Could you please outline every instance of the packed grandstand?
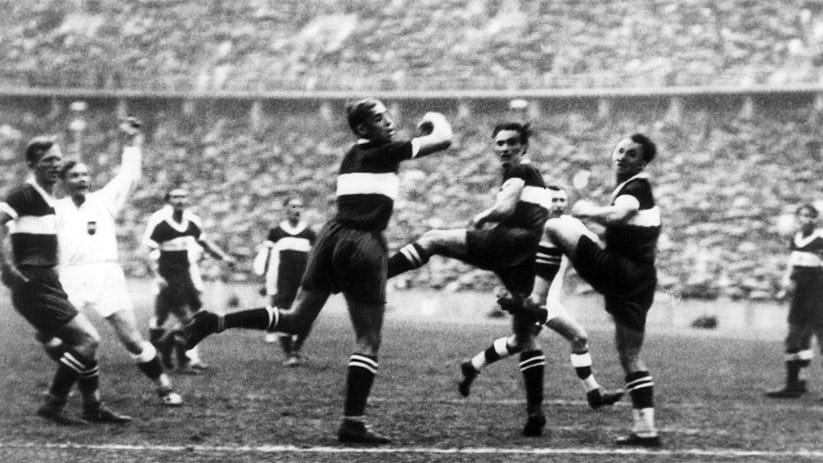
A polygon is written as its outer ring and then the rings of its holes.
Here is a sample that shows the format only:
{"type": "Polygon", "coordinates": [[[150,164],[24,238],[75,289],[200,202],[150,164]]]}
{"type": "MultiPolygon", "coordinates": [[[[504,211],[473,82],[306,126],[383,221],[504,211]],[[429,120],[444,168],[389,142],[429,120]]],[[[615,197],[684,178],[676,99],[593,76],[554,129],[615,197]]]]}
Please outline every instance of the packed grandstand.
{"type": "MultiPolygon", "coordinates": [[[[148,94],[159,91],[299,91],[480,90],[519,91],[556,89],[697,87],[818,84],[823,47],[823,9],[817,1],[784,5],[763,1],[593,1],[431,0],[382,2],[344,1],[213,0],[205,3],[167,0],[124,2],[97,0],[3,2],[0,88],[127,89],[148,94]]],[[[591,170],[591,184],[571,197],[607,198],[612,182],[605,156],[620,135],[643,130],[658,142],[661,154],[651,169],[665,220],[659,258],[661,289],[687,297],[771,298],[784,265],[788,239],[780,225],[799,203],[818,199],[823,183],[819,170],[822,135],[814,101],[759,107],[749,114],[736,108],[713,110],[685,107],[683,117],[668,119],[668,105],[642,106],[601,117],[589,107],[554,110],[548,104],[536,119],[531,155],[549,181],[571,186],[574,174],[591,170]]],[[[352,138],[336,105],[332,113],[271,108],[261,124],[251,128],[246,105],[234,111],[203,99],[187,112],[175,102],[160,100],[128,108],[147,120],[149,132],[144,179],[122,218],[121,240],[127,268],[133,277],[145,276],[145,268],[135,251],[148,213],[159,205],[164,191],[180,181],[191,190],[194,207],[206,221],[206,228],[225,248],[249,259],[270,225],[279,219],[280,201],[293,190],[304,193],[313,223],[320,223],[333,209],[334,180],[339,158],[352,138]]],[[[455,123],[456,143],[450,151],[403,168],[401,197],[387,235],[394,248],[434,226],[461,226],[491,198],[498,181],[498,166],[489,149],[491,126],[513,113],[477,108],[467,115],[451,107],[446,116],[455,123]]],[[[115,106],[109,101],[70,108],[64,97],[56,106],[46,97],[0,99],[0,159],[4,192],[25,174],[19,155],[28,137],[44,132],[61,134],[67,147],[91,160],[100,186],[117,167],[115,106]]],[[[455,289],[489,288],[492,276],[444,261],[397,283],[455,289]]],[[[407,134],[418,114],[409,113],[403,123],[407,134]]],[[[243,268],[234,278],[247,277],[243,268]]]]}

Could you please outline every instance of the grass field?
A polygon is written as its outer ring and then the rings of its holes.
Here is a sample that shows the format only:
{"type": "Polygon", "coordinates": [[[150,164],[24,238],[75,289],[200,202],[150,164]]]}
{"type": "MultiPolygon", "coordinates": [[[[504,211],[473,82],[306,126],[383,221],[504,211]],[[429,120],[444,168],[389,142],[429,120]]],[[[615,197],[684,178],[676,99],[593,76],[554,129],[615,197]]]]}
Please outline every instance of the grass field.
{"type": "MultiPolygon", "coordinates": [[[[333,437],[342,411],[343,375],[354,337],[340,299],[335,297],[321,315],[306,347],[308,364],[294,369],[281,367],[282,355],[277,346],[263,343],[260,332],[232,331],[208,338],[202,345],[203,359],[214,368],[199,376],[172,375],[187,404],[174,410],[158,405],[151,383],[141,376],[108,327],[96,320],[104,339],[101,347],[102,393],[110,407],[133,416],[135,421],[127,426],[99,425],[69,428],[56,425],[33,416],[54,369],[33,338],[31,329],[10,307],[6,293],[0,294],[0,392],[4,401],[0,411],[0,462],[70,462],[319,461],[323,462],[394,461],[557,461],[572,462],[793,461],[823,461],[823,404],[819,360],[811,367],[811,394],[794,401],[766,400],[762,391],[783,381],[782,338],[785,332],[784,308],[768,304],[680,301],[661,294],[650,318],[646,356],[655,379],[658,422],[665,447],[656,451],[615,448],[611,439],[626,432],[631,421],[628,400],[608,410],[592,411],[585,404],[583,392],[568,362],[568,345],[555,334],[544,332],[540,337],[548,358],[546,385],[547,436],[527,439],[519,435],[525,417],[522,382],[515,360],[506,360],[485,370],[474,385],[471,398],[461,399],[456,390],[459,362],[508,332],[508,320],[486,318],[492,298],[483,294],[452,294],[419,291],[391,293],[378,376],[368,411],[372,424],[396,439],[392,445],[377,448],[340,446],[333,437]],[[719,316],[719,328],[711,331],[691,329],[687,323],[702,313],[719,316]]],[[[621,386],[623,375],[616,363],[610,323],[593,296],[575,296],[567,302],[590,331],[598,380],[608,387],[621,386]]],[[[144,283],[134,283],[133,295],[143,327],[150,302],[144,283]]],[[[251,288],[236,289],[244,301],[258,302],[251,288]]],[[[79,397],[71,398],[68,410],[73,414],[80,411],[79,397]]],[[[213,291],[209,299],[224,300],[213,291]]]]}

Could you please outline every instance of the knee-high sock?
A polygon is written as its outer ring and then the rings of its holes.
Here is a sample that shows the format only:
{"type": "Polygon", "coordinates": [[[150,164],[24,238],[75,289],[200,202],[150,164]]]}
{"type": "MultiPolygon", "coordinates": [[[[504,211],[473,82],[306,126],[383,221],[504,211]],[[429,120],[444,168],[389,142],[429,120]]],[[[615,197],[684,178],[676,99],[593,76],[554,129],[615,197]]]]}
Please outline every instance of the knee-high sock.
{"type": "Polygon", "coordinates": [[[507,337],[502,337],[493,341],[491,345],[485,350],[475,355],[471,360],[472,365],[474,366],[475,370],[479,371],[487,365],[508,357],[517,352],[517,349],[509,347],[507,337]]]}
{"type": "Polygon", "coordinates": [[[99,386],[99,369],[97,359],[87,357],[77,352],[73,349],[69,349],[60,359],[60,363],[74,371],[78,386],[83,397],[84,407],[89,408],[99,407],[100,399],[98,390],[99,386]]]}
{"type": "Polygon", "coordinates": [[[574,369],[578,377],[581,381],[584,387],[587,392],[592,390],[601,389],[593,374],[592,365],[592,359],[589,350],[581,353],[572,353],[570,356],[570,362],[574,369]]]}
{"type": "Polygon", "coordinates": [[[519,367],[523,376],[527,402],[527,413],[531,415],[542,411],[544,376],[544,372],[546,361],[543,351],[540,349],[521,353],[519,367]]]}
{"type": "Polygon", "coordinates": [[[378,363],[376,357],[356,353],[351,355],[349,360],[347,372],[346,395],[344,407],[344,419],[357,420],[363,420],[367,401],[378,367],[378,363]]]}
{"type": "Polygon", "coordinates": [[[218,326],[218,332],[226,328],[240,328],[262,330],[273,331],[276,326],[279,319],[279,308],[268,306],[227,313],[221,317],[223,321],[223,326],[218,326]]]}
{"type": "Polygon", "coordinates": [[[655,436],[657,433],[654,421],[653,381],[651,376],[648,371],[630,372],[626,377],[626,389],[629,393],[632,401],[633,428],[633,432],[642,437],[646,437],[655,436]]]}
{"type": "Polygon", "coordinates": [[[154,381],[159,383],[160,377],[163,375],[164,371],[162,364],[155,348],[151,343],[144,341],[141,346],[143,350],[139,353],[130,355],[137,366],[145,376],[154,381]]]}
{"type": "Polygon", "coordinates": [[[785,359],[787,377],[786,381],[787,385],[794,385],[804,378],[803,370],[811,364],[811,360],[813,357],[813,352],[810,348],[803,350],[798,350],[790,352],[786,352],[784,359],[785,359]]]}
{"type": "Polygon", "coordinates": [[[427,263],[430,257],[429,253],[421,246],[416,242],[405,245],[396,253],[390,257],[388,264],[388,279],[407,271],[421,267],[427,263]]]}

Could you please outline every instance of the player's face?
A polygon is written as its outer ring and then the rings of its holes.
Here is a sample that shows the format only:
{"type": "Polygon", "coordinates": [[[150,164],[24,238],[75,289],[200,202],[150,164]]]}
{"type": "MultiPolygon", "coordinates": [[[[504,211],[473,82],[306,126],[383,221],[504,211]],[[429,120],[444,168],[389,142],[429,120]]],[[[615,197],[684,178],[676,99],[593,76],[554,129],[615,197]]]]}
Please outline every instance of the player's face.
{"type": "Polygon", "coordinates": [[[188,193],[184,190],[172,190],[169,194],[169,202],[175,211],[183,211],[188,205],[188,193]]]}
{"type": "Polygon", "coordinates": [[[372,141],[380,143],[391,142],[395,134],[395,124],[386,107],[381,103],[377,103],[372,110],[371,114],[367,120],[363,125],[365,137],[372,141]]]}
{"type": "Polygon", "coordinates": [[[562,190],[556,191],[550,189],[551,195],[551,202],[550,213],[551,217],[558,217],[562,216],[565,212],[567,208],[568,204],[568,197],[566,192],[562,190]]]}
{"type": "Polygon", "coordinates": [[[500,161],[503,168],[508,168],[521,162],[522,158],[526,151],[527,145],[522,143],[520,133],[514,130],[502,130],[495,135],[494,142],[494,150],[500,161]]]}
{"type": "Polygon", "coordinates": [[[300,200],[290,200],[286,208],[287,219],[292,222],[297,222],[300,220],[304,207],[304,203],[300,200]]]}
{"type": "Polygon", "coordinates": [[[646,163],[643,157],[642,148],[640,144],[633,141],[629,138],[625,138],[618,142],[613,151],[611,157],[613,164],[618,175],[634,175],[645,169],[646,163]]]}
{"type": "Polygon", "coordinates": [[[84,164],[78,163],[67,171],[64,181],[64,185],[68,194],[71,196],[83,195],[88,192],[89,186],[89,174],[88,167],[84,164]]]}
{"type": "Polygon", "coordinates": [[[59,173],[63,158],[62,152],[59,146],[55,144],[32,166],[35,178],[38,183],[45,185],[54,185],[59,179],[59,173]]]}
{"type": "Polygon", "coordinates": [[[809,210],[804,208],[800,210],[797,214],[797,223],[800,230],[804,232],[808,232],[813,231],[816,226],[816,219],[813,215],[809,210]]]}

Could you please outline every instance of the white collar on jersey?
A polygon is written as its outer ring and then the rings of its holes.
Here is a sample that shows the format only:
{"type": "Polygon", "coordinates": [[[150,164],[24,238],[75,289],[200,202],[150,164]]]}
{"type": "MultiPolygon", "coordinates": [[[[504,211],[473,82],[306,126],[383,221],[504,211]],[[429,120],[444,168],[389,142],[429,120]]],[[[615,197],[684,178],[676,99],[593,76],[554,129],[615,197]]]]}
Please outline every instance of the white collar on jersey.
{"type": "Polygon", "coordinates": [[[819,237],[823,238],[823,231],[816,229],[809,236],[803,237],[801,232],[797,232],[794,237],[794,241],[796,246],[801,247],[805,246],[811,243],[815,239],[819,237]]]}
{"type": "Polygon", "coordinates": [[[55,199],[52,195],[47,192],[38,184],[34,178],[30,178],[25,181],[32,186],[44,199],[48,206],[53,207],[55,206],[55,199]]]}
{"type": "Polygon", "coordinates": [[[174,208],[171,205],[167,204],[157,212],[162,220],[167,222],[175,230],[183,232],[188,228],[189,221],[191,221],[193,216],[191,212],[187,209],[183,211],[182,221],[178,222],[173,219],[174,208]]]}
{"type": "Polygon", "coordinates": [[[615,200],[618,194],[626,184],[636,179],[648,179],[649,177],[648,172],[642,171],[626,180],[618,185],[613,191],[611,197],[611,201],[615,200]]]}
{"type": "Polygon", "coordinates": [[[279,225],[283,230],[290,234],[295,235],[301,232],[306,229],[307,225],[304,221],[299,221],[297,225],[293,227],[287,220],[283,220],[279,225]]]}

